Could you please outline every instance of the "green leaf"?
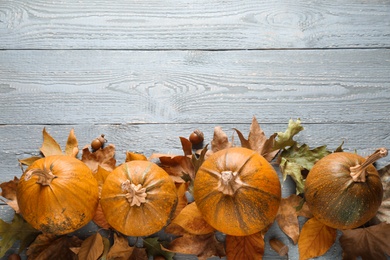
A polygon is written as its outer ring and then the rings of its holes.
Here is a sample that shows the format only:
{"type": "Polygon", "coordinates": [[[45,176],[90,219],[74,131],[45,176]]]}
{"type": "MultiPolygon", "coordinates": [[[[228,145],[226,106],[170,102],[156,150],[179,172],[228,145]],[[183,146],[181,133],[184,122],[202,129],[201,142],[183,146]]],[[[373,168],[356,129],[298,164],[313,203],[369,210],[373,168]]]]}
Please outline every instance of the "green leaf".
{"type": "Polygon", "coordinates": [[[175,253],[164,250],[163,249],[160,242],[158,241],[158,237],[153,237],[155,238],[147,238],[142,241],[144,241],[144,245],[147,251],[149,257],[152,256],[162,256],[167,260],[173,260],[175,253]]]}
{"type": "Polygon", "coordinates": [[[302,171],[305,170],[310,171],[310,170],[318,160],[331,153],[332,152],[328,151],[326,146],[322,146],[312,149],[311,149],[305,144],[299,146],[295,142],[295,144],[282,152],[280,156],[281,156],[280,167],[283,174],[284,181],[289,174],[295,182],[296,186],[297,194],[303,193],[304,185],[304,179],[302,175],[302,171]]]}
{"type": "Polygon", "coordinates": [[[299,118],[295,121],[291,119],[290,118],[288,125],[288,127],[285,132],[277,132],[277,136],[274,143],[274,148],[275,150],[279,149],[283,149],[287,147],[292,146],[297,142],[293,140],[294,136],[304,129],[301,125],[301,122],[299,118]]]}
{"type": "Polygon", "coordinates": [[[15,214],[13,219],[11,223],[8,223],[0,219],[0,238],[1,236],[0,245],[0,257],[4,256],[8,249],[12,247],[13,244],[17,241],[21,241],[20,252],[31,243],[40,232],[33,228],[19,215],[15,214]]]}

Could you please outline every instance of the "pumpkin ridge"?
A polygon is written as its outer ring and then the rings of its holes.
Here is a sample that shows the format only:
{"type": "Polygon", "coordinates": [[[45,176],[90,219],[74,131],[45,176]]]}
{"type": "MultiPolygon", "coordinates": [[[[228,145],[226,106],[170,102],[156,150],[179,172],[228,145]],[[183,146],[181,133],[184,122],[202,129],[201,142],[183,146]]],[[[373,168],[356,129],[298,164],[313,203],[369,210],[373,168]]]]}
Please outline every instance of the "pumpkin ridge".
{"type": "MultiPolygon", "coordinates": [[[[244,168],[251,159],[255,156],[256,152],[253,152],[252,154],[248,156],[248,157],[245,161],[245,162],[235,171],[239,173],[239,175],[243,175],[242,174],[244,168]]],[[[226,155],[225,160],[226,160],[227,155],[226,155]]],[[[226,164],[226,169],[227,167],[227,162],[226,164]]],[[[226,154],[227,154],[228,152],[227,150],[226,154]]]]}
{"type": "Polygon", "coordinates": [[[217,171],[206,168],[201,168],[202,171],[204,171],[209,174],[209,175],[217,180],[219,180],[221,177],[221,173],[217,171]]]}

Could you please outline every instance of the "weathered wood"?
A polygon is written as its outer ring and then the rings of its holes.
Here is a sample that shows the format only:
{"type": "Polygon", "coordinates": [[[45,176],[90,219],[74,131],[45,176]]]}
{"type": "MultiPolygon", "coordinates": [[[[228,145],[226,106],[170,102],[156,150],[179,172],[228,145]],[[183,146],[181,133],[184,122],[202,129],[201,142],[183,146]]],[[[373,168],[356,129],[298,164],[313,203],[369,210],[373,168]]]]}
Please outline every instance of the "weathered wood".
{"type": "MultiPolygon", "coordinates": [[[[210,142],[213,136],[214,126],[221,126],[228,136],[233,136],[234,132],[233,128],[237,128],[247,137],[251,120],[246,124],[224,124],[220,125],[206,124],[139,124],[117,125],[52,125],[48,126],[42,125],[14,125],[0,126],[0,166],[2,170],[0,178],[0,182],[11,180],[15,176],[19,177],[22,173],[17,160],[39,155],[39,148],[42,144],[42,134],[43,126],[64,149],[69,132],[73,127],[81,149],[93,139],[104,132],[110,144],[115,144],[117,164],[122,163],[125,159],[126,151],[141,152],[148,157],[154,153],[183,154],[179,137],[188,137],[193,130],[198,128],[205,133],[205,144],[210,142]]],[[[388,123],[342,124],[308,124],[301,122],[305,129],[295,138],[298,142],[307,144],[312,148],[326,144],[330,150],[334,150],[344,141],[344,149],[351,152],[355,150],[365,157],[379,147],[385,146],[390,148],[390,128],[388,123]]],[[[287,121],[283,124],[263,124],[261,115],[257,118],[268,137],[275,132],[284,132],[287,127],[287,121]]],[[[378,161],[378,168],[390,163],[390,158],[387,157],[378,161]]],[[[234,134],[235,145],[239,145],[238,136],[234,134]]]]}
{"type": "Polygon", "coordinates": [[[1,107],[0,120],[1,124],[115,124],[138,123],[246,123],[254,115],[262,117],[265,122],[282,123],[291,118],[299,117],[309,123],[345,123],[390,122],[390,48],[379,50],[342,50],[308,51],[297,50],[281,51],[227,51],[222,52],[200,51],[170,51],[158,52],[124,51],[0,51],[0,101],[1,107]]]}
{"type": "Polygon", "coordinates": [[[285,0],[260,2],[255,0],[201,1],[189,0],[169,1],[125,1],[92,0],[82,1],[72,0],[66,1],[28,0],[20,1],[2,0],[0,4],[0,49],[7,49],[166,49],[241,49],[286,48],[373,48],[390,46],[390,1],[376,1],[344,0],[326,2],[320,1],[306,1],[302,0],[290,1],[285,0]]]}

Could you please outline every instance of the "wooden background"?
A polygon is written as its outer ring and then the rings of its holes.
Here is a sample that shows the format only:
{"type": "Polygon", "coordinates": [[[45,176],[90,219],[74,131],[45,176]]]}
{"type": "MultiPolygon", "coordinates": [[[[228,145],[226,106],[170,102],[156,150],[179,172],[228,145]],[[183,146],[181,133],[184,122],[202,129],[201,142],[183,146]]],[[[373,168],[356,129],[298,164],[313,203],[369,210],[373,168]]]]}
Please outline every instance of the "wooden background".
{"type": "MultiPolygon", "coordinates": [[[[194,129],[200,128],[206,134],[206,142],[211,140],[214,127],[221,126],[230,135],[234,126],[247,134],[252,117],[256,116],[267,135],[286,128],[289,119],[300,118],[305,129],[297,139],[313,147],[326,144],[333,150],[344,141],[344,149],[367,155],[380,146],[390,146],[390,0],[357,0],[319,1],[197,0],[142,0],[115,0],[54,1],[42,0],[0,0],[0,183],[21,175],[18,160],[39,154],[43,127],[64,146],[69,130],[74,128],[81,147],[102,133],[116,146],[118,163],[124,160],[126,151],[138,151],[148,155],[156,152],[181,154],[179,136],[187,137],[194,129]]],[[[11,220],[13,212],[3,203],[0,207],[0,219],[11,220]]],[[[297,248],[283,238],[290,247],[290,259],[297,259],[297,248]]],[[[275,259],[276,255],[266,244],[266,259],[275,259]]],[[[379,166],[388,165],[390,161],[389,157],[379,162],[379,166]]],[[[336,246],[332,255],[340,253],[336,246]]],[[[177,259],[193,259],[179,255],[177,259]]]]}

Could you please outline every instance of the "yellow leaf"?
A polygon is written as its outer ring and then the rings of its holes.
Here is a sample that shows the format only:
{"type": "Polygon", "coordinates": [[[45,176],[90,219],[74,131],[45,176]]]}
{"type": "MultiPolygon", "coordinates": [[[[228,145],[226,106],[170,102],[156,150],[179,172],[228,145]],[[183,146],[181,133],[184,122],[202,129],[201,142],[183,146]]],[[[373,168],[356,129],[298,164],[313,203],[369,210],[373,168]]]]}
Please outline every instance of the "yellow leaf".
{"type": "Polygon", "coordinates": [[[78,142],[74,132],[74,129],[71,129],[70,133],[68,137],[65,149],[65,154],[69,156],[76,157],[78,153],[79,149],[78,148],[78,142]]]}
{"type": "Polygon", "coordinates": [[[126,152],[126,157],[125,162],[127,162],[135,160],[145,160],[145,161],[147,160],[146,156],[140,153],[130,152],[126,152]]]}
{"type": "Polygon", "coordinates": [[[107,256],[107,259],[112,259],[125,260],[129,259],[133,252],[134,248],[129,246],[128,241],[125,237],[117,235],[118,234],[114,233],[114,243],[112,247],[111,247],[107,256]]]}
{"type": "Polygon", "coordinates": [[[261,260],[263,256],[264,252],[264,239],[261,231],[252,235],[246,236],[234,236],[226,235],[226,255],[228,259],[256,259],[261,260]]]}
{"type": "Polygon", "coordinates": [[[77,255],[78,255],[79,259],[92,260],[100,259],[98,258],[103,254],[104,250],[104,245],[102,236],[98,233],[95,234],[90,236],[82,242],[81,246],[77,255]]]}
{"type": "Polygon", "coordinates": [[[308,259],[320,256],[327,252],[331,246],[335,243],[337,234],[337,230],[333,228],[327,226],[323,224],[313,217],[306,222],[303,226],[301,232],[298,242],[298,246],[299,250],[300,260],[308,259]]]}
{"type": "Polygon", "coordinates": [[[22,159],[17,160],[20,161],[18,162],[24,165],[30,166],[31,164],[37,160],[42,158],[43,157],[33,156],[28,158],[22,159]]]}
{"type": "Polygon", "coordinates": [[[60,146],[52,136],[47,132],[45,128],[43,130],[43,143],[40,149],[40,150],[45,157],[52,155],[59,155],[63,154],[60,146]]]}

